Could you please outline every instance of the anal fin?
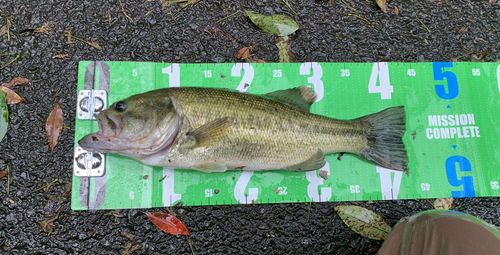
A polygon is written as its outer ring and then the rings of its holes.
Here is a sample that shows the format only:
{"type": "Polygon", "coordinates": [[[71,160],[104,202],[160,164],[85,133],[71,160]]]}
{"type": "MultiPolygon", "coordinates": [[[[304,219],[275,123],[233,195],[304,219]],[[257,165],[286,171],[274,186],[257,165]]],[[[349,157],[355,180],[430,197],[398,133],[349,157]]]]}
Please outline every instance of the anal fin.
{"type": "Polygon", "coordinates": [[[204,164],[200,164],[193,166],[195,170],[196,170],[209,173],[212,172],[224,172],[228,169],[226,165],[217,163],[206,163],[204,164]]]}
{"type": "Polygon", "coordinates": [[[305,161],[295,165],[287,167],[284,169],[287,170],[297,172],[309,171],[314,170],[320,169],[322,167],[326,164],[326,162],[324,158],[324,153],[320,150],[318,150],[317,153],[305,161]]]}

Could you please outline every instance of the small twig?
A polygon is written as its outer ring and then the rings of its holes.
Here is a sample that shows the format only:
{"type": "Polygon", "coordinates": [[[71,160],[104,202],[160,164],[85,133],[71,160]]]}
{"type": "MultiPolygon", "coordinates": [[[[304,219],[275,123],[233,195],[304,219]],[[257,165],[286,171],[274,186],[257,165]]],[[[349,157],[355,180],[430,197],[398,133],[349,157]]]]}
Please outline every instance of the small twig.
{"type": "Polygon", "coordinates": [[[426,199],[429,204],[434,208],[434,205],[428,200],[430,199],[426,199]]]}
{"type": "Polygon", "coordinates": [[[361,19],[371,25],[378,30],[380,30],[378,27],[373,24],[368,20],[358,15],[349,13],[348,16],[354,16],[360,19],[361,19]]]}
{"type": "Polygon", "coordinates": [[[113,54],[120,59],[120,60],[125,61],[125,60],[113,52],[111,53],[113,54]]]}
{"type": "Polygon", "coordinates": [[[7,25],[6,23],[7,27],[7,33],[8,41],[10,41],[10,26],[11,24],[9,18],[8,20],[8,15],[6,15],[6,21],[7,25]]]}
{"type": "Polygon", "coordinates": [[[231,8],[232,4],[231,2],[230,5],[227,7],[222,10],[225,11],[231,8]]]}
{"type": "Polygon", "coordinates": [[[431,32],[425,24],[419,19],[417,15],[416,16],[417,20],[424,26],[429,33],[431,33],[431,32]]]}
{"type": "MultiPolygon", "coordinates": [[[[463,48],[469,51],[474,54],[478,55],[482,55],[483,54],[479,53],[467,48],[466,46],[463,46],[463,48]]],[[[486,56],[485,58],[489,59],[490,60],[494,61],[496,60],[490,57],[486,56]]]]}
{"type": "Polygon", "coordinates": [[[166,175],[161,179],[158,181],[161,182],[168,176],[166,175]]]}
{"type": "Polygon", "coordinates": [[[11,54],[7,53],[5,54],[0,54],[0,56],[9,56],[11,54]]]}
{"type": "Polygon", "coordinates": [[[60,91],[62,87],[61,85],[60,87],[57,91],[53,97],[50,101],[51,102],[53,102],[55,98],[60,91]]]}
{"type": "Polygon", "coordinates": [[[10,188],[10,169],[8,164],[7,166],[7,194],[9,194],[10,188]]]}
{"type": "Polygon", "coordinates": [[[49,182],[46,186],[45,184],[44,186],[30,192],[30,193],[34,193],[35,192],[45,188],[50,185],[58,181],[58,178],[55,179],[55,180],[50,183],[49,182]]]}
{"type": "Polygon", "coordinates": [[[133,19],[127,14],[121,1],[122,0],[119,0],[120,6],[121,4],[121,9],[124,14],[129,20],[131,22],[133,22],[133,19]]]}
{"type": "MultiPolygon", "coordinates": [[[[356,11],[356,9],[352,7],[343,0],[341,0],[342,2],[354,11],[356,11]]],[[[331,1],[330,4],[331,6],[331,1]]]]}
{"type": "Polygon", "coordinates": [[[70,37],[85,43],[93,47],[98,50],[101,50],[100,46],[94,42],[92,40],[91,42],[83,40],[83,39],[77,37],[70,34],[64,34],[64,36],[70,37]]]}
{"type": "Polygon", "coordinates": [[[16,58],[15,58],[11,61],[5,65],[1,67],[0,68],[1,71],[3,69],[12,63],[19,58],[20,55],[17,55],[16,58]]]}
{"type": "Polygon", "coordinates": [[[110,8],[108,5],[108,18],[109,26],[111,26],[111,17],[110,8]]]}
{"type": "Polygon", "coordinates": [[[187,240],[193,255],[195,255],[194,250],[189,239],[187,240]]]}
{"type": "Polygon", "coordinates": [[[307,218],[306,223],[308,223],[311,209],[312,203],[313,202],[310,202],[308,214],[307,218]]]}
{"type": "Polygon", "coordinates": [[[216,24],[232,16],[237,14],[238,12],[239,14],[239,10],[237,11],[236,12],[225,17],[215,22],[214,24],[216,24]]]}
{"type": "Polygon", "coordinates": [[[285,4],[286,5],[287,5],[292,12],[296,15],[298,15],[298,13],[294,11],[294,10],[286,0],[282,0],[285,4]]]}

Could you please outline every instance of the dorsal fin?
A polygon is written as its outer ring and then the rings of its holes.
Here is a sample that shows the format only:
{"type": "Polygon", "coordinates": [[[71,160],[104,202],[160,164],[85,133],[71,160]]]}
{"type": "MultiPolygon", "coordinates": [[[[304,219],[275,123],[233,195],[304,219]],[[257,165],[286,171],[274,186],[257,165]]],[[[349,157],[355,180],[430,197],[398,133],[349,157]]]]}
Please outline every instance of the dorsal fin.
{"type": "Polygon", "coordinates": [[[302,111],[309,112],[310,107],[315,101],[317,97],[315,93],[311,89],[310,87],[304,86],[299,87],[285,90],[280,90],[262,95],[265,97],[276,101],[284,103],[289,106],[296,108],[302,111]]]}

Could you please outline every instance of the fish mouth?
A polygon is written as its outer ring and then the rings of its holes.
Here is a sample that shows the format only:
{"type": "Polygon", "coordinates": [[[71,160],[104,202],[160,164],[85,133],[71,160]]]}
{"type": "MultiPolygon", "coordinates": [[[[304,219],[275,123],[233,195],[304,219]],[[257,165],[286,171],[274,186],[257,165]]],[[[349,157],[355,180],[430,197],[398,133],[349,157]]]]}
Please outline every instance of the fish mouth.
{"type": "Polygon", "coordinates": [[[153,128],[141,138],[134,140],[128,139],[120,136],[122,122],[119,117],[109,116],[102,112],[96,117],[100,129],[98,132],[89,134],[78,141],[79,146],[88,151],[106,153],[111,153],[130,157],[137,160],[140,160],[153,154],[163,151],[168,152],[172,147],[179,133],[180,127],[180,118],[178,117],[164,128],[164,130],[160,130],[160,128],[153,128]]]}

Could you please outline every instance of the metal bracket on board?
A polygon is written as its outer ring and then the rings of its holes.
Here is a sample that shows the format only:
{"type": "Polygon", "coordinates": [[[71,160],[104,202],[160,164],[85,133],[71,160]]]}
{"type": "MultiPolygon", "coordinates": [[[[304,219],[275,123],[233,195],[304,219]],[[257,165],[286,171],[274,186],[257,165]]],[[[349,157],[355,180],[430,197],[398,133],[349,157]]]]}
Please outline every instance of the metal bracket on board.
{"type": "Polygon", "coordinates": [[[79,146],[75,149],[74,172],[75,176],[84,177],[96,176],[100,176],[104,175],[104,157],[103,153],[89,152],[83,149],[79,146]]]}
{"type": "Polygon", "coordinates": [[[92,90],[81,90],[78,94],[77,113],[78,119],[91,119],[89,120],[95,119],[94,113],[98,113],[103,110],[106,106],[107,90],[96,90],[90,89],[92,90]]]}
{"type": "MultiPolygon", "coordinates": [[[[90,210],[100,208],[103,204],[105,199],[106,193],[105,154],[87,151],[77,146],[74,153],[74,175],[80,177],[79,194],[79,203],[90,210]],[[90,192],[93,192],[93,196],[91,196],[90,192]]],[[[89,121],[89,125],[93,125],[92,122],[96,120],[94,114],[104,110],[107,106],[107,97],[109,93],[110,77],[110,69],[109,65],[101,61],[97,61],[87,65],[85,72],[84,89],[79,91],[78,95],[77,110],[77,115],[78,119],[89,121]]]]}

